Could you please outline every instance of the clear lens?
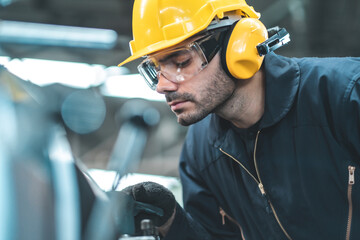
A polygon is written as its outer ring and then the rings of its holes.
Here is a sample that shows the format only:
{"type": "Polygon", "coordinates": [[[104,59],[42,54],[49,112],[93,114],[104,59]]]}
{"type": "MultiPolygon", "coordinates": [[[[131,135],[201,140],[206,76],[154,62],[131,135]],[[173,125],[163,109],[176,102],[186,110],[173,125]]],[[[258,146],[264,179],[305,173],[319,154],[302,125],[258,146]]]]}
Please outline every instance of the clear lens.
{"type": "Polygon", "coordinates": [[[201,57],[202,55],[195,46],[197,45],[193,45],[188,49],[184,49],[171,53],[159,58],[158,63],[159,69],[162,75],[169,80],[174,82],[178,82],[183,81],[190,78],[195,75],[202,70],[203,66],[205,65],[206,59],[201,57]]]}
{"type": "Polygon", "coordinates": [[[144,78],[149,86],[154,90],[155,90],[158,82],[158,78],[160,74],[170,81],[175,82],[180,82],[191,78],[201,71],[202,69],[206,67],[208,63],[204,54],[196,41],[185,47],[175,49],[165,52],[160,53],[147,58],[137,67],[140,73],[144,78]]]}

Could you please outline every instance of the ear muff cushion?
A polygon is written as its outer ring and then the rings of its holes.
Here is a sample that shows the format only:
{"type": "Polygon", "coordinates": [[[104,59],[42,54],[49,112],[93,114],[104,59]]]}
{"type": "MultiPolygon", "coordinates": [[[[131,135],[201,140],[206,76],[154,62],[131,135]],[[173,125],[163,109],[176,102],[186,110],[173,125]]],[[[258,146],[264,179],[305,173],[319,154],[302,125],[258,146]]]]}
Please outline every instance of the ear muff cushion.
{"type": "Polygon", "coordinates": [[[221,58],[221,63],[225,72],[229,75],[227,76],[233,77],[229,71],[227,65],[226,58],[226,54],[228,46],[228,43],[232,32],[238,21],[237,21],[232,24],[232,25],[227,31],[222,34],[221,39],[222,37],[221,58]]]}
{"type": "Polygon", "coordinates": [[[255,46],[264,41],[268,38],[266,27],[258,19],[252,18],[243,18],[234,24],[224,37],[222,53],[222,63],[226,72],[230,73],[231,76],[240,79],[247,79],[252,77],[260,68],[263,61],[263,55],[261,58],[255,46]]]}

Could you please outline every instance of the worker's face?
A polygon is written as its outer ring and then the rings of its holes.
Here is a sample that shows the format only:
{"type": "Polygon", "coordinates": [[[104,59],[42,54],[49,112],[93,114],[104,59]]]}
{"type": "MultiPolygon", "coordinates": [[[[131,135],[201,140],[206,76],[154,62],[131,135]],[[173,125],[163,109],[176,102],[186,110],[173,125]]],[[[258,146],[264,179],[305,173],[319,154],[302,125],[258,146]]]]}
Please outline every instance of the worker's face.
{"type": "Polygon", "coordinates": [[[220,55],[218,52],[213,59],[209,62],[207,67],[203,69],[195,75],[182,81],[173,81],[168,79],[163,75],[158,76],[158,83],[156,89],[157,92],[165,95],[167,103],[168,103],[172,111],[176,114],[179,123],[186,126],[192,124],[201,120],[210,113],[215,112],[221,108],[222,104],[228,100],[232,95],[235,89],[235,81],[228,76],[223,70],[220,63],[220,55]]]}

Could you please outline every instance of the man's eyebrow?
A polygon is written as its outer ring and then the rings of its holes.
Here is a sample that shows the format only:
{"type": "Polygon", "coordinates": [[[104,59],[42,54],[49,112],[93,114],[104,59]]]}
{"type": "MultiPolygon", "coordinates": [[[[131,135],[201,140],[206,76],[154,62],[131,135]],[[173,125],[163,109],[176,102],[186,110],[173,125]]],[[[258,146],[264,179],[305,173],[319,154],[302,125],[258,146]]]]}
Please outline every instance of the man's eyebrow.
{"type": "MultiPolygon", "coordinates": [[[[184,45],[186,46],[191,43],[203,38],[207,37],[206,33],[201,35],[197,35],[193,36],[190,38],[186,40],[184,45]]],[[[158,60],[158,62],[162,63],[168,60],[173,57],[175,57],[180,54],[178,52],[184,51],[180,49],[182,48],[181,47],[177,47],[180,48],[179,51],[175,52],[164,57],[158,60]]]]}
{"type": "Polygon", "coordinates": [[[176,51],[167,55],[164,57],[158,60],[158,62],[162,63],[167,61],[172,58],[177,56],[181,54],[180,53],[184,51],[185,50],[180,50],[176,51]]]}

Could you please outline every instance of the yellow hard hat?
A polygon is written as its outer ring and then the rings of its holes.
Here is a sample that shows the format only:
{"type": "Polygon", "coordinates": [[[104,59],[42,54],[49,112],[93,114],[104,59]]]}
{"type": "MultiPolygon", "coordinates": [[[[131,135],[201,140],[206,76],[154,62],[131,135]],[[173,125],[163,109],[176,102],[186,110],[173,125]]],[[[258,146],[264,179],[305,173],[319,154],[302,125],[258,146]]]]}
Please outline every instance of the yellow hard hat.
{"type": "Polygon", "coordinates": [[[146,55],[175,45],[207,28],[211,22],[216,17],[222,20],[227,12],[231,12],[236,15],[240,15],[253,18],[259,18],[260,14],[254,11],[252,7],[247,5],[246,0],[135,0],[133,8],[133,20],[132,24],[133,34],[133,39],[130,43],[131,56],[119,64],[120,66],[146,55]]]}

